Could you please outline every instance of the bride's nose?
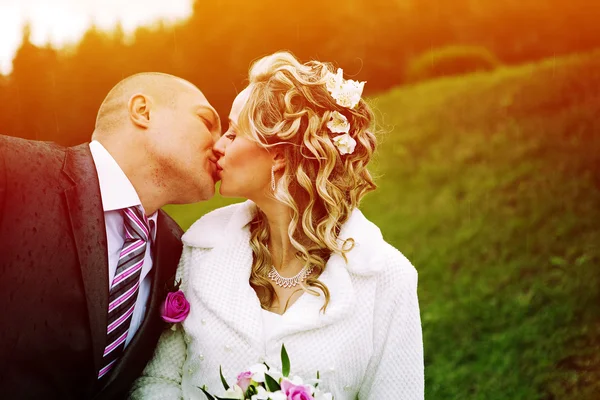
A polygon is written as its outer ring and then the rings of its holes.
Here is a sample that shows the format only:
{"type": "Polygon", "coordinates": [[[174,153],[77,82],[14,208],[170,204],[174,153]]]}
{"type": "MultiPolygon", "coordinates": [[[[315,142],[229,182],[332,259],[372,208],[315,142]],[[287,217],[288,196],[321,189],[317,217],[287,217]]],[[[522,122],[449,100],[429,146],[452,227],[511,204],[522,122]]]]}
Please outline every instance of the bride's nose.
{"type": "Polygon", "coordinates": [[[225,151],[225,143],[224,136],[221,136],[216,142],[213,147],[213,153],[217,156],[215,157],[220,158],[224,155],[225,151]]]}

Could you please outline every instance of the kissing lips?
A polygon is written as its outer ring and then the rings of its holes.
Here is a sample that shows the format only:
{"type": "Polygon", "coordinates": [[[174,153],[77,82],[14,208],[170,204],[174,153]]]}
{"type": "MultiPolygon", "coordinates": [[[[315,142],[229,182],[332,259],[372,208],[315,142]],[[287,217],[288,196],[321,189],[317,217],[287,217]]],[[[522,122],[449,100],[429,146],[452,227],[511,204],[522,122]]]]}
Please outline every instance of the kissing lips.
{"type": "Polygon", "coordinates": [[[221,174],[221,173],[223,169],[218,163],[215,163],[216,167],[215,175],[216,177],[216,181],[220,180],[221,174]]]}

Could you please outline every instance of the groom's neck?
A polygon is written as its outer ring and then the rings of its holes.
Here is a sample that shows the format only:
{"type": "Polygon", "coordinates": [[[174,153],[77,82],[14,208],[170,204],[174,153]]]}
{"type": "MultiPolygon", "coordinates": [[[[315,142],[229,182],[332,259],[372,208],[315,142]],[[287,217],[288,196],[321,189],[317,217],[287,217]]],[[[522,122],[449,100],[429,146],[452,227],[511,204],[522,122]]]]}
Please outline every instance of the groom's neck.
{"type": "Polygon", "coordinates": [[[108,140],[102,140],[101,143],[117,163],[132,185],[138,196],[147,215],[151,215],[160,208],[167,204],[167,200],[169,191],[165,181],[160,179],[161,174],[159,170],[154,164],[150,156],[143,151],[143,146],[137,145],[126,138],[115,137],[108,140]]]}

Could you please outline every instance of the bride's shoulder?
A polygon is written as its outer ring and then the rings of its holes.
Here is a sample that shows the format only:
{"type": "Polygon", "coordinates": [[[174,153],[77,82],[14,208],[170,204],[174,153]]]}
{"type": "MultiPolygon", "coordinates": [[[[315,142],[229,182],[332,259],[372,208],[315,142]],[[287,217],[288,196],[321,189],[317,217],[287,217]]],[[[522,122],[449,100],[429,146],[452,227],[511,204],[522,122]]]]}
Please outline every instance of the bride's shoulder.
{"type": "Polygon", "coordinates": [[[378,279],[396,281],[406,279],[407,276],[412,276],[417,274],[415,267],[403,253],[384,239],[383,235],[379,227],[369,220],[358,210],[355,209],[348,221],[342,229],[341,235],[342,239],[352,239],[354,243],[354,247],[348,254],[348,268],[352,274],[363,276],[371,276],[378,279]]]}
{"type": "Polygon", "coordinates": [[[410,260],[398,249],[383,239],[368,247],[371,248],[370,257],[365,257],[365,261],[360,264],[359,270],[355,270],[354,275],[373,280],[376,284],[376,291],[378,298],[392,298],[403,297],[406,293],[410,293],[415,290],[418,284],[418,274],[417,270],[410,260]]]}
{"type": "Polygon", "coordinates": [[[384,248],[386,250],[382,251],[383,264],[385,267],[383,270],[383,274],[389,277],[389,276],[404,277],[417,275],[417,271],[412,263],[402,252],[392,245],[385,241],[384,248]]]}
{"type": "Polygon", "coordinates": [[[232,233],[236,230],[240,230],[252,220],[256,209],[254,203],[250,201],[233,204],[216,209],[204,215],[191,225],[191,226],[182,237],[184,244],[194,247],[212,247],[227,233],[232,233]]]}

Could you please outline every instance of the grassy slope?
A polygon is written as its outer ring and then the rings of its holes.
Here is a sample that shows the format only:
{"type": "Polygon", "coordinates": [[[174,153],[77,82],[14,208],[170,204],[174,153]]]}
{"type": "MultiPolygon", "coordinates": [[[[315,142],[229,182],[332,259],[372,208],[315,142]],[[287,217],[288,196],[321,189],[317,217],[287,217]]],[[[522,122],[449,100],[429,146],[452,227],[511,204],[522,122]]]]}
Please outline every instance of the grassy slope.
{"type": "MultiPolygon", "coordinates": [[[[420,297],[426,352],[427,399],[594,399],[600,388],[600,228],[600,53],[464,77],[443,79],[411,87],[399,88],[371,100],[386,130],[374,166],[380,188],[366,198],[362,206],[365,214],[380,226],[386,238],[410,258],[420,273],[420,297]]],[[[230,201],[217,197],[206,204],[168,209],[185,228],[203,212],[230,201]]]]}

